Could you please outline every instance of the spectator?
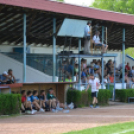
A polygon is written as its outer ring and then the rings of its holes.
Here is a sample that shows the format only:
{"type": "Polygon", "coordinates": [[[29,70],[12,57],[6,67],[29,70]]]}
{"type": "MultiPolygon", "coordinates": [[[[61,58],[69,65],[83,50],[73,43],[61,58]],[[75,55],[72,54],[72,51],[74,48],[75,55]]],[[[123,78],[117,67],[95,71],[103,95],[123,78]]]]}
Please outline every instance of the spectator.
{"type": "MultiPolygon", "coordinates": [[[[41,108],[39,104],[39,98],[36,96],[38,96],[38,92],[37,91],[33,91],[33,95],[30,96],[32,103],[35,108],[36,109],[40,111],[38,112],[45,112],[44,109],[41,108]]],[[[28,99],[29,99],[29,98],[28,97],[28,99]]]]}
{"type": "Polygon", "coordinates": [[[99,38],[100,32],[98,31],[96,31],[96,33],[93,38],[93,39],[95,46],[99,46],[102,47],[102,52],[106,52],[108,47],[108,45],[104,44],[103,45],[100,41],[100,36],[99,38]]]}
{"type": "Polygon", "coordinates": [[[26,92],[27,91],[23,90],[21,92],[22,97],[21,95],[21,106],[22,112],[25,112],[25,110],[31,110],[31,114],[35,114],[37,111],[32,109],[32,105],[31,102],[26,100],[26,92]]]}
{"type": "Polygon", "coordinates": [[[114,73],[110,73],[112,74],[109,76],[110,83],[114,83],[114,73]]]}
{"type": "Polygon", "coordinates": [[[129,63],[127,61],[127,66],[126,64],[125,69],[129,71],[131,69],[129,63]]]}
{"type": "Polygon", "coordinates": [[[5,72],[4,70],[3,75],[7,80],[6,84],[9,84],[16,83],[15,77],[14,77],[12,69],[9,69],[7,74],[6,70],[5,72]]]}
{"type": "Polygon", "coordinates": [[[64,104],[59,102],[55,95],[54,96],[54,92],[52,88],[50,88],[49,91],[48,95],[47,93],[47,98],[50,102],[51,107],[50,105],[50,107],[56,109],[58,103],[59,105],[59,107],[64,108],[64,104]]]}
{"type": "Polygon", "coordinates": [[[134,78],[134,66],[132,66],[132,75],[134,78]]]}
{"type": "Polygon", "coordinates": [[[81,77],[83,83],[86,83],[86,79],[87,75],[86,73],[86,69],[85,68],[82,72],[81,77]]]}
{"type": "Polygon", "coordinates": [[[104,83],[107,84],[108,83],[108,79],[107,81],[108,77],[106,74],[104,77],[104,83]]]}
{"type": "Polygon", "coordinates": [[[50,109],[50,105],[49,100],[48,102],[45,94],[45,91],[43,90],[41,90],[39,98],[40,102],[40,106],[43,108],[48,109],[50,109]]]}

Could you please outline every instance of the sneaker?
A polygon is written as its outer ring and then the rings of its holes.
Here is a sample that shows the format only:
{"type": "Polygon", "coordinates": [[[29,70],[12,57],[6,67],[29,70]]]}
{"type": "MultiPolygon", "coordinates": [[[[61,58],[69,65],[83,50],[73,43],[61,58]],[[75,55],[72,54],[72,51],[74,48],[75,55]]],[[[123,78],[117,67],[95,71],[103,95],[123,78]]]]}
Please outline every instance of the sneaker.
{"type": "Polygon", "coordinates": [[[94,108],[93,105],[90,105],[90,108],[94,108]]]}
{"type": "Polygon", "coordinates": [[[32,109],[31,114],[35,114],[37,111],[38,110],[33,110],[32,109]]]}
{"type": "Polygon", "coordinates": [[[45,110],[41,108],[40,108],[39,112],[45,112],[45,110]]]}
{"type": "Polygon", "coordinates": [[[54,109],[52,109],[53,114],[54,113],[58,113],[58,110],[54,109]]]}
{"type": "Polygon", "coordinates": [[[25,113],[27,114],[31,114],[31,111],[30,110],[26,110],[25,113]]]}
{"type": "Polygon", "coordinates": [[[74,104],[72,103],[67,106],[71,109],[75,108],[74,107],[74,104]]]}
{"type": "Polygon", "coordinates": [[[99,106],[95,106],[94,108],[101,108],[99,106]]]}

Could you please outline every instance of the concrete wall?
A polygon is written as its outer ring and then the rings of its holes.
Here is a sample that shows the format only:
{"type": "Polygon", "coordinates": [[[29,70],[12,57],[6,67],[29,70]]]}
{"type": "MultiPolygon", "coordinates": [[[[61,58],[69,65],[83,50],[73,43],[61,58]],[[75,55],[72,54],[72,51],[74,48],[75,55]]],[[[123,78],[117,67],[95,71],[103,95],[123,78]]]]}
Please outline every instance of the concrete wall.
{"type": "MultiPolygon", "coordinates": [[[[15,60],[4,55],[0,54],[0,73],[1,75],[4,71],[8,71],[8,70],[10,67],[13,71],[14,76],[18,79],[20,79],[19,83],[22,83],[23,81],[23,64],[15,60]]],[[[52,77],[47,75],[43,73],[28,66],[26,68],[27,72],[26,73],[26,82],[52,82],[52,77]]]]}
{"type": "Polygon", "coordinates": [[[130,66],[130,67],[134,66],[134,58],[130,57],[132,56],[126,55],[126,63],[129,62],[130,66]]]}
{"type": "MultiPolygon", "coordinates": [[[[41,53],[48,54],[52,54],[52,46],[48,47],[44,46],[31,46],[30,48],[30,52],[33,53],[41,53]]],[[[17,47],[15,46],[5,45],[0,45],[0,52],[13,52],[13,47],[17,47]]],[[[108,51],[108,53],[117,53],[118,55],[118,57],[116,59],[117,67],[121,62],[122,64],[122,57],[121,52],[115,51],[108,51]]],[[[63,48],[62,47],[58,47],[57,45],[56,51],[57,53],[63,50],[63,48]]],[[[71,49],[74,53],[78,53],[78,50],[75,48],[71,48],[71,49]]],[[[94,58],[92,59],[93,58],[88,58],[87,60],[89,64],[94,58]]],[[[114,60],[113,59],[115,58],[104,58],[104,59],[106,62],[110,59],[114,60]]],[[[19,47],[21,46],[16,46],[18,47],[19,47]]],[[[65,49],[68,50],[68,48],[65,49]]],[[[100,58],[95,58],[98,59],[100,58]]]]}

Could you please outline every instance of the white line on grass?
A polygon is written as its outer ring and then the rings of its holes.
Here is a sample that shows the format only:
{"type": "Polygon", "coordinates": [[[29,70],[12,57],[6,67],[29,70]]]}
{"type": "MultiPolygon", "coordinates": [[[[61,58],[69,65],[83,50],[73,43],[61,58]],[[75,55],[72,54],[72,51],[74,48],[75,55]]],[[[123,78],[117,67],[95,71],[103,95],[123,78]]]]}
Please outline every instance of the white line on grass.
{"type": "Polygon", "coordinates": [[[126,130],[116,133],[111,133],[114,134],[124,134],[128,132],[133,132],[134,130],[134,129],[128,129],[130,130],[126,130]]]}

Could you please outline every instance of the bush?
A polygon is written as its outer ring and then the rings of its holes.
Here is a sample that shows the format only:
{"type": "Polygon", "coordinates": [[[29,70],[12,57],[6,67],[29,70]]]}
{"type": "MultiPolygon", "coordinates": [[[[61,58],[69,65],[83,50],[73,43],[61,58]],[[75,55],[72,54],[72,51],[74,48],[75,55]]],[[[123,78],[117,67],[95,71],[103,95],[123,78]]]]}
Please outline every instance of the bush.
{"type": "MultiPolygon", "coordinates": [[[[87,91],[82,91],[69,89],[67,93],[67,102],[68,104],[72,102],[74,103],[79,107],[85,106],[89,106],[90,103],[92,103],[91,90],[89,90],[86,92],[87,91]]],[[[108,100],[110,96],[110,91],[108,90],[99,90],[98,97],[99,104],[102,104],[103,105],[108,103],[108,100]]]]}
{"type": "Polygon", "coordinates": [[[116,90],[116,99],[119,99],[119,101],[124,102],[128,102],[128,97],[134,97],[134,89],[119,89],[121,90],[116,90]]]}
{"type": "Polygon", "coordinates": [[[111,93],[110,90],[108,90],[100,89],[98,93],[98,99],[99,103],[103,105],[108,103],[109,98],[111,97],[111,93]]]}
{"type": "Polygon", "coordinates": [[[5,115],[18,114],[20,111],[21,102],[21,98],[20,94],[0,94],[0,115],[5,115]]]}

